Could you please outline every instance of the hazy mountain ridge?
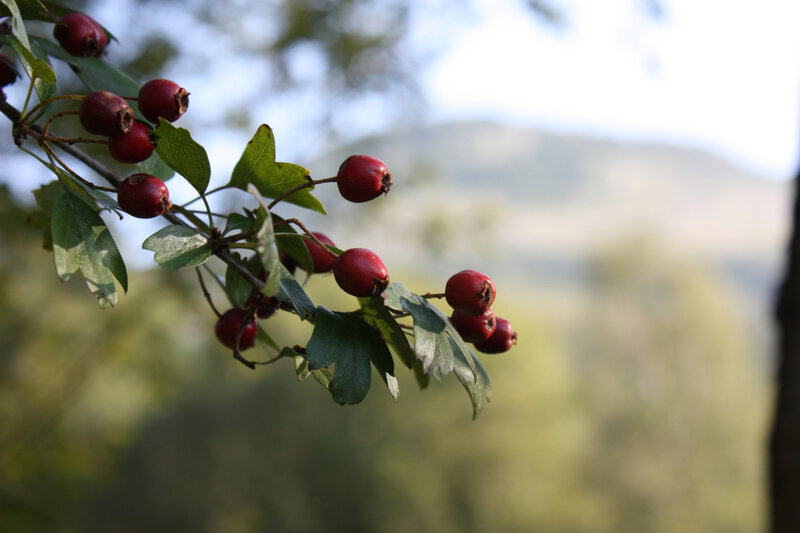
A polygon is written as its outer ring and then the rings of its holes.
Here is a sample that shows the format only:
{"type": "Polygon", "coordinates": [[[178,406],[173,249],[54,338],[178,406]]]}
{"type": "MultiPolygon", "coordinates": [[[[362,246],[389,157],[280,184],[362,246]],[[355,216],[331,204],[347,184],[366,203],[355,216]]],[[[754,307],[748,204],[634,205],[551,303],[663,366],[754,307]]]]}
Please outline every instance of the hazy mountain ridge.
{"type": "Polygon", "coordinates": [[[372,246],[394,261],[421,266],[421,249],[433,251],[432,268],[449,269],[459,265],[485,265],[522,275],[542,275],[545,279],[572,278],[596,251],[626,239],[643,237],[656,240],[676,253],[724,266],[735,265],[731,272],[747,272],[747,284],[759,278],[761,287],[776,274],[788,228],[791,184],[753,174],[720,157],[700,150],[650,142],[642,144],[479,122],[439,125],[367,138],[334,151],[311,166],[313,175],[331,175],[343,158],[352,153],[367,153],[382,158],[392,170],[394,184],[389,196],[366,205],[343,204],[334,190],[317,189],[333,215],[327,223],[344,246],[372,246]]]}

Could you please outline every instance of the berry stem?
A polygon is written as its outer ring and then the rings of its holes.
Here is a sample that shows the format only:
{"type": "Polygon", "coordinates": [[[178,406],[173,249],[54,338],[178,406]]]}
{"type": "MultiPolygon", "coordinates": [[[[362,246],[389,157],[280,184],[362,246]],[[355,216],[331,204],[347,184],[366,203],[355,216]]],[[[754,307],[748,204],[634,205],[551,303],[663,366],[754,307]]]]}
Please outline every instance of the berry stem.
{"type": "Polygon", "coordinates": [[[318,184],[337,181],[338,177],[334,177],[317,180],[313,180],[308,174],[306,177],[307,181],[283,193],[274,199],[267,207],[267,209],[272,209],[275,205],[289,196],[297,192],[306,188],[313,188],[318,184]]]}
{"type": "Polygon", "coordinates": [[[239,349],[239,342],[245,327],[253,318],[257,309],[252,308],[247,311],[247,314],[241,322],[235,336],[233,344],[233,357],[252,370],[255,370],[256,364],[242,356],[242,355],[239,349]]]}
{"type": "Polygon", "coordinates": [[[21,120],[23,122],[28,122],[37,110],[38,111],[51,103],[62,100],[82,100],[86,95],[61,95],[42,101],[25,113],[21,120]]]}
{"type": "Polygon", "coordinates": [[[419,296],[426,299],[443,298],[445,297],[445,293],[431,293],[429,292],[427,293],[419,296]]]}
{"type": "MultiPolygon", "coordinates": [[[[76,179],[88,187],[94,190],[100,190],[108,192],[117,192],[116,188],[103,187],[95,184],[83,178],[68,166],[55,152],[49,145],[48,143],[42,143],[42,147],[48,155],[50,157],[59,163],[60,166],[76,179]]],[[[57,166],[53,162],[53,167],[57,166]]],[[[60,181],[60,176],[57,175],[60,181]]]]}
{"type": "Polygon", "coordinates": [[[273,228],[283,224],[287,224],[291,223],[297,225],[304,233],[304,235],[299,235],[303,238],[306,238],[312,240],[327,252],[334,257],[338,257],[338,255],[329,249],[328,245],[323,243],[313,235],[313,234],[302,222],[295,218],[288,218],[273,224],[273,228]]]}
{"type": "Polygon", "coordinates": [[[196,267],[195,269],[200,286],[203,294],[206,300],[210,307],[217,317],[217,318],[221,317],[221,314],[215,306],[213,302],[210,294],[205,284],[200,268],[196,267]]]}

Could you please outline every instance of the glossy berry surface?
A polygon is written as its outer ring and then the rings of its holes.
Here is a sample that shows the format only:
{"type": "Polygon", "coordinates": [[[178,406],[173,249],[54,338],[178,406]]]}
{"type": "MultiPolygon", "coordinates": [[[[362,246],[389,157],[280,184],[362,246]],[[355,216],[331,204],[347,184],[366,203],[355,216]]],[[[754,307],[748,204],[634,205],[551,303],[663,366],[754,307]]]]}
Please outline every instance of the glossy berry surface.
{"type": "Polygon", "coordinates": [[[149,81],[142,86],[138,94],[138,107],[142,114],[151,122],[158,123],[159,116],[170,122],[174,122],[187,110],[189,102],[188,92],[177,84],[169,80],[159,78],[149,81]]]}
{"type": "Polygon", "coordinates": [[[378,296],[388,286],[389,280],[388,271],[381,259],[373,251],[363,248],[355,248],[344,251],[337,259],[333,267],[334,278],[341,289],[350,294],[357,297],[378,296]]]}
{"type": "Polygon", "coordinates": [[[119,187],[117,199],[121,209],[132,216],[139,218],[152,218],[164,214],[171,206],[168,189],[162,180],[152,175],[139,173],[131,175],[125,179],[119,187]]]}
{"type": "MultiPolygon", "coordinates": [[[[311,256],[314,265],[313,272],[320,273],[329,272],[332,268],[335,261],[336,257],[324,249],[317,243],[308,239],[304,239],[303,241],[311,256]]],[[[335,246],[332,240],[324,234],[319,232],[312,232],[311,234],[324,244],[335,246]]]]}
{"type": "Polygon", "coordinates": [[[10,85],[15,81],[17,76],[16,73],[12,67],[13,61],[7,56],[0,54],[0,87],[4,87],[10,85]]]}
{"type": "MultiPolygon", "coordinates": [[[[216,336],[221,343],[228,348],[233,349],[237,333],[247,316],[247,311],[239,308],[232,308],[222,314],[216,323],[214,330],[216,336]]],[[[239,341],[239,349],[244,350],[254,346],[258,328],[256,321],[252,319],[244,325],[239,341]]]]}
{"type": "Polygon", "coordinates": [[[389,191],[391,186],[391,176],[385,164],[377,158],[365,155],[352,155],[341,164],[337,174],[337,185],[343,198],[356,203],[369,201],[389,191]]]}
{"type": "Polygon", "coordinates": [[[463,314],[474,315],[480,315],[490,308],[495,299],[496,290],[492,281],[486,274],[473,270],[464,270],[455,274],[448,279],[445,289],[446,300],[453,309],[463,314]]]}
{"type": "Polygon", "coordinates": [[[495,317],[496,325],[495,330],[488,339],[474,344],[474,347],[480,352],[488,354],[495,354],[507,352],[516,344],[517,338],[517,333],[513,330],[509,321],[500,317],[495,317]]]}
{"type": "Polygon", "coordinates": [[[128,132],[120,132],[114,135],[109,138],[109,152],[112,157],[118,161],[125,163],[138,163],[147,159],[152,155],[154,148],[153,138],[149,128],[140,123],[134,123],[128,132]]]}
{"type": "Polygon", "coordinates": [[[455,310],[449,319],[464,341],[474,343],[478,343],[487,340],[492,335],[496,328],[496,320],[493,311],[490,309],[480,315],[476,316],[463,314],[455,310]]]}
{"type": "Polygon", "coordinates": [[[54,37],[65,51],[74,56],[83,57],[99,57],[103,53],[108,42],[107,36],[100,24],[87,15],[79,13],[70,13],[60,18],[54,27],[53,32],[54,37]]]}
{"type": "Polygon", "coordinates": [[[80,122],[84,129],[89,132],[110,137],[120,132],[129,132],[134,123],[134,115],[133,111],[125,100],[119,96],[108,91],[100,91],[91,92],[83,100],[79,109],[79,116],[80,122]]]}

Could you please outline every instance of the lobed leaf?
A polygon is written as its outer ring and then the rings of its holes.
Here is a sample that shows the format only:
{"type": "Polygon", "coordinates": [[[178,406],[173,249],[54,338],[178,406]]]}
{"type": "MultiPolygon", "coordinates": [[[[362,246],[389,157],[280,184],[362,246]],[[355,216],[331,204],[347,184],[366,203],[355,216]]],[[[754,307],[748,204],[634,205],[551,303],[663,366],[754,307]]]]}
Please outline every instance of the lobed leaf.
{"type": "Polygon", "coordinates": [[[323,307],[318,307],[315,314],[315,327],[307,346],[307,358],[311,369],[333,366],[333,378],[329,386],[333,399],[341,405],[359,403],[366,395],[370,387],[371,363],[376,367],[393,397],[397,398],[398,390],[393,361],[386,345],[375,330],[357,315],[333,312],[323,307]]]}
{"type": "MultiPolygon", "coordinates": [[[[290,163],[275,162],[275,144],[273,132],[269,126],[262,124],[248,143],[242,155],[234,168],[230,181],[227,186],[247,190],[248,183],[254,185],[263,196],[274,199],[298,186],[302,185],[308,181],[309,169],[290,163]]],[[[306,188],[298,191],[287,197],[284,201],[325,214],[325,210],[321,203],[310,192],[311,188],[306,188]]]]}
{"type": "Polygon", "coordinates": [[[265,282],[261,292],[267,297],[272,297],[279,293],[280,287],[280,260],[278,250],[276,245],[271,214],[259,192],[249,183],[246,190],[255,197],[261,206],[257,214],[256,228],[258,227],[255,236],[256,250],[260,258],[265,276],[265,282]]]}
{"type": "Polygon", "coordinates": [[[124,290],[127,290],[127,272],[120,253],[106,225],[96,212],[86,203],[69,190],[64,189],[63,194],[56,198],[52,206],[51,219],[51,231],[56,270],[59,277],[65,282],[79,269],[90,291],[98,300],[102,308],[115,305],[117,300],[117,295],[114,279],[120,282],[124,290]]]}
{"type": "Polygon", "coordinates": [[[162,267],[169,270],[176,270],[198,266],[206,262],[212,256],[212,248],[206,237],[185,226],[171,225],[163,228],[148,237],[142,244],[142,248],[154,252],[154,260],[162,267]]]}

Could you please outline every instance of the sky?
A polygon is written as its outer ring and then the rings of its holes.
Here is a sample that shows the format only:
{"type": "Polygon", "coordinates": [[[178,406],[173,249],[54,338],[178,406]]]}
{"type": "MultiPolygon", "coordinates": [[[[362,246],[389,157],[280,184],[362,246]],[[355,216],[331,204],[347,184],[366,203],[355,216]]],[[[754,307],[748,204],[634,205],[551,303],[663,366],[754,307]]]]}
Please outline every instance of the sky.
{"type": "Polygon", "coordinates": [[[800,0],[663,0],[664,18],[650,19],[635,8],[636,0],[566,0],[569,25],[561,31],[546,27],[523,13],[523,1],[476,0],[477,13],[453,26],[448,47],[426,71],[423,82],[434,121],[480,116],[524,125],[590,133],[633,140],[652,139],[696,146],[718,152],[739,164],[770,177],[790,177],[795,171],[798,146],[798,100],[800,96],[800,0]]]}

